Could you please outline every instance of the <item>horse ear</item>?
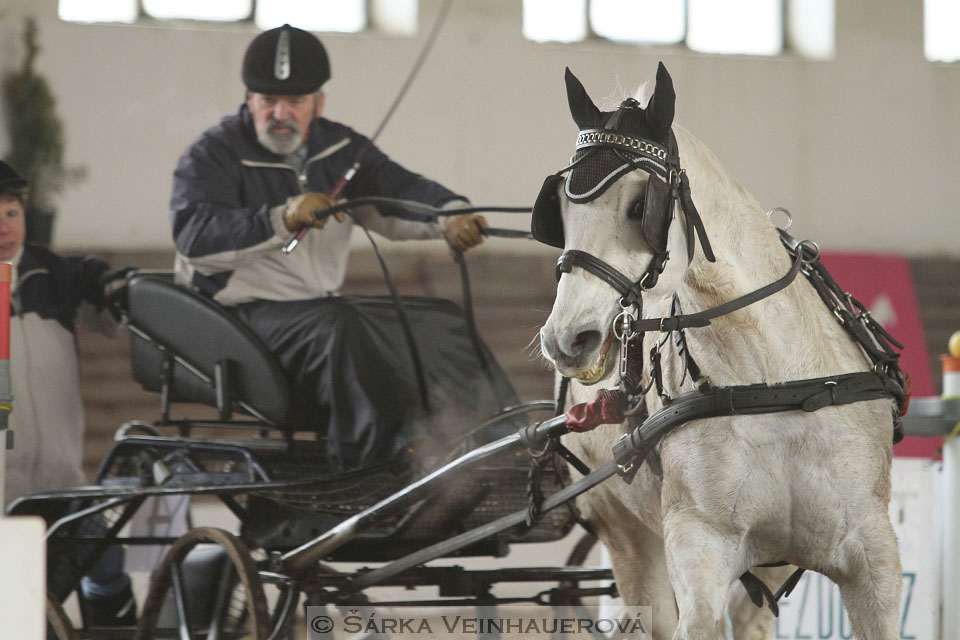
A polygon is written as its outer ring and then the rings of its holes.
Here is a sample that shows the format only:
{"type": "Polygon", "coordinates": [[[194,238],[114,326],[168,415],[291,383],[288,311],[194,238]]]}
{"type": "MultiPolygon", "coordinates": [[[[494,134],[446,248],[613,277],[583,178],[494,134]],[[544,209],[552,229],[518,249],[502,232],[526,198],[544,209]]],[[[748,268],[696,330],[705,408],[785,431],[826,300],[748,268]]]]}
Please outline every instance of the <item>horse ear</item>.
{"type": "Polygon", "coordinates": [[[665,140],[672,124],[675,113],[675,104],[676,96],[673,85],[672,79],[661,61],[657,70],[655,90],[648,103],[645,112],[649,123],[654,131],[654,139],[665,140]]]}
{"type": "Polygon", "coordinates": [[[588,95],[582,84],[567,66],[565,73],[565,79],[569,106],[573,119],[581,130],[595,128],[599,125],[601,113],[588,95]]]}

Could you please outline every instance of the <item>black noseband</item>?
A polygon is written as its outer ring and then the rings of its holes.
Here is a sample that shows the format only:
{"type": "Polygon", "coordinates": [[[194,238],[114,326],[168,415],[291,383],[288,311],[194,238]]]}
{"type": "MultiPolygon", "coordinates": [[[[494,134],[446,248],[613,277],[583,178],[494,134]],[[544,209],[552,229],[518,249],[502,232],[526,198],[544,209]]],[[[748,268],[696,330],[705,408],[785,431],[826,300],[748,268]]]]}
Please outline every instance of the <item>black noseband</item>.
{"type": "Polygon", "coordinates": [[[637,282],[633,282],[618,270],[606,262],[588,253],[573,249],[564,252],[559,258],[556,269],[557,279],[564,273],[569,273],[575,265],[585,269],[611,286],[622,295],[622,305],[634,305],[640,309],[642,304],[643,279],[637,282]]]}

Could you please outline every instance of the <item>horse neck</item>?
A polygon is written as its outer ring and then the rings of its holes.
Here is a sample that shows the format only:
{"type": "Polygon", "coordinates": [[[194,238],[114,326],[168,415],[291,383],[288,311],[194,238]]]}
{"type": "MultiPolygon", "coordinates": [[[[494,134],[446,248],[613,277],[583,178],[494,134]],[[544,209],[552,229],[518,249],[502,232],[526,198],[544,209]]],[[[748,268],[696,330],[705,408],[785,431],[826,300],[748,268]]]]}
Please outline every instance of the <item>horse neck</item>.
{"type": "MultiPolygon", "coordinates": [[[[865,369],[862,356],[803,278],[799,277],[790,286],[772,296],[733,313],[714,319],[709,327],[686,331],[687,342],[702,371],[717,384],[741,384],[784,381],[865,369]]],[[[677,133],[682,162],[689,176],[694,200],[701,215],[717,261],[711,264],[699,249],[675,291],[685,313],[713,307],[753,291],[778,279],[790,269],[790,260],[773,225],[768,221],[759,204],[721,164],[705,145],[681,128],[677,133]]]]}

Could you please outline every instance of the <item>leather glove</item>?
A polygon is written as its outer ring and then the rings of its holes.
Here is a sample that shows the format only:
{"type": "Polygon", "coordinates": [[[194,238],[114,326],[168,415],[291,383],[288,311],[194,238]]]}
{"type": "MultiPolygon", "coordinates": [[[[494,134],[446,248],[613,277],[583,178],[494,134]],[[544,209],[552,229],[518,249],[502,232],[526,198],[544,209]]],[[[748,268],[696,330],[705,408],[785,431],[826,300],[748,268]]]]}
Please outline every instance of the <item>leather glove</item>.
{"type": "Polygon", "coordinates": [[[443,217],[443,230],[444,236],[449,246],[456,251],[463,252],[483,242],[484,238],[480,230],[488,226],[484,217],[476,214],[464,214],[443,217]]]}
{"type": "MultiPolygon", "coordinates": [[[[328,194],[320,192],[307,192],[288,199],[283,215],[284,224],[288,231],[294,232],[303,227],[309,227],[322,228],[326,224],[328,217],[318,219],[315,214],[336,205],[336,200],[328,194]]],[[[342,222],[344,218],[344,212],[337,212],[334,216],[338,222],[342,222]]]]}

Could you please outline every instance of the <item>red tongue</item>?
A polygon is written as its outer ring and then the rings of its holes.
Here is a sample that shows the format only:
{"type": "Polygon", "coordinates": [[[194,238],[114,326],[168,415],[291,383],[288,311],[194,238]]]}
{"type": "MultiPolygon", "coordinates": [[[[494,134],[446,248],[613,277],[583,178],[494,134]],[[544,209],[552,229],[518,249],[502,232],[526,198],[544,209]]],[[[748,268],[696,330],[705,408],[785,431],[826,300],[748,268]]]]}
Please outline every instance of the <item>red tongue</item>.
{"type": "Polygon", "coordinates": [[[602,424],[621,424],[625,418],[622,412],[623,401],[622,394],[619,390],[608,390],[604,389],[599,391],[596,398],[590,402],[572,406],[566,413],[566,423],[569,430],[578,433],[588,431],[602,424]]]}

